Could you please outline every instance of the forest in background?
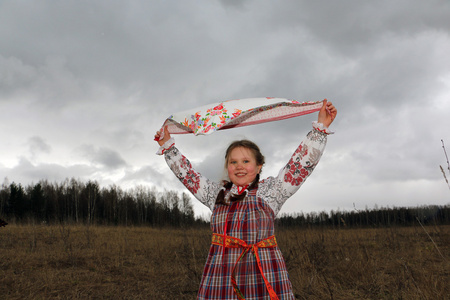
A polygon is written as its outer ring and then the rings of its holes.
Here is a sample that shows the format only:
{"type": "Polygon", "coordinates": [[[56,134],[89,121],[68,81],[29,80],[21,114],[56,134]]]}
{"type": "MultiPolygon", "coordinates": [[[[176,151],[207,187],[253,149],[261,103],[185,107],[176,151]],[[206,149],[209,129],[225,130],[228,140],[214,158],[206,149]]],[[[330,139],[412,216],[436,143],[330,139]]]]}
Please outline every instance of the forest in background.
{"type": "Polygon", "coordinates": [[[127,190],[115,185],[101,188],[96,181],[83,182],[72,178],[60,183],[51,183],[43,179],[35,184],[31,184],[25,187],[20,184],[3,182],[0,191],[0,216],[9,222],[22,223],[32,222],[52,224],[62,222],[71,224],[104,225],[121,225],[125,226],[132,225],[169,226],[178,227],[191,226],[207,223],[195,217],[190,196],[185,193],[179,194],[173,191],[158,192],[154,189],[140,186],[127,190]]]}
{"type": "MultiPolygon", "coordinates": [[[[171,191],[158,192],[154,189],[142,186],[127,190],[115,185],[107,187],[100,187],[97,181],[82,182],[73,178],[59,183],[51,183],[45,180],[25,186],[13,182],[9,184],[6,179],[0,189],[0,217],[10,223],[12,222],[20,224],[32,222],[52,224],[59,223],[109,225],[165,226],[176,227],[208,226],[208,221],[195,217],[190,194],[171,191]]],[[[384,207],[371,209],[346,211],[333,210],[329,212],[319,212],[284,214],[277,218],[277,226],[286,227],[304,227],[315,226],[339,228],[354,227],[410,226],[419,223],[425,225],[439,225],[450,224],[450,205],[440,206],[434,205],[415,207],[384,207]]]]}

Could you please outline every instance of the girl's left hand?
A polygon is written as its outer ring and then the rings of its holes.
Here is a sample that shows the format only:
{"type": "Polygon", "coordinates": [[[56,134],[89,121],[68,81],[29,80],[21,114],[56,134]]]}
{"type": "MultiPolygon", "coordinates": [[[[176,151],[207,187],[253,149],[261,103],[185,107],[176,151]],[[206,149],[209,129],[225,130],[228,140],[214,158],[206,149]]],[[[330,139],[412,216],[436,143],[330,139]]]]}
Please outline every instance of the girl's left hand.
{"type": "Polygon", "coordinates": [[[337,110],[333,104],[326,99],[324,100],[323,101],[323,105],[319,112],[318,117],[318,122],[323,124],[325,127],[329,127],[334,120],[337,114],[337,110]]]}

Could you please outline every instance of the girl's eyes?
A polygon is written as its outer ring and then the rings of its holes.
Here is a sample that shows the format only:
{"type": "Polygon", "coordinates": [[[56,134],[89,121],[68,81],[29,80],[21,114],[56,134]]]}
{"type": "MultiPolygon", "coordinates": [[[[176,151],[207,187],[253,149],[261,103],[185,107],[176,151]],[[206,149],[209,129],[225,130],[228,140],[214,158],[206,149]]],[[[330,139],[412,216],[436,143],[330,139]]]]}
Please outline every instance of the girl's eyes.
{"type": "MultiPolygon", "coordinates": [[[[231,161],[228,163],[232,164],[236,164],[238,162],[236,161],[231,161]]],[[[251,161],[247,160],[244,160],[243,163],[248,163],[251,161]]]]}

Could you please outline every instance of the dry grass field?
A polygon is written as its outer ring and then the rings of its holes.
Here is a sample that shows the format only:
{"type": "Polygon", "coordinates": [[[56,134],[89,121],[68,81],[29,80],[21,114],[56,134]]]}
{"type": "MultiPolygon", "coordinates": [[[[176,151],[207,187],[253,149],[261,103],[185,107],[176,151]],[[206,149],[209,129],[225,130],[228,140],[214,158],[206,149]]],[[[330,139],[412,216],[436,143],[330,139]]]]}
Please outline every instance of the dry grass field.
{"type": "MultiPolygon", "coordinates": [[[[25,226],[9,225],[0,229],[0,299],[194,299],[210,244],[211,232],[207,229],[159,229],[143,227],[55,226],[33,225],[25,226]]],[[[420,228],[419,226],[406,228],[363,229],[279,229],[277,237],[288,267],[297,299],[450,299],[450,226],[420,228]]]]}

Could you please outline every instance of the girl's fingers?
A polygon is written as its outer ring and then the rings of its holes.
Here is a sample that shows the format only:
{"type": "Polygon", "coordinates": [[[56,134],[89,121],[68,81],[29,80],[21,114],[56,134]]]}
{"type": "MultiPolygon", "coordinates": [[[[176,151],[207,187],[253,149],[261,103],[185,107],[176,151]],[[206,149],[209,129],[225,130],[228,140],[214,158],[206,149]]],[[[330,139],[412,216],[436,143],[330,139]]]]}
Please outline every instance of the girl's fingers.
{"type": "Polygon", "coordinates": [[[158,130],[154,136],[154,140],[156,141],[159,141],[160,139],[160,133],[158,130]]]}

